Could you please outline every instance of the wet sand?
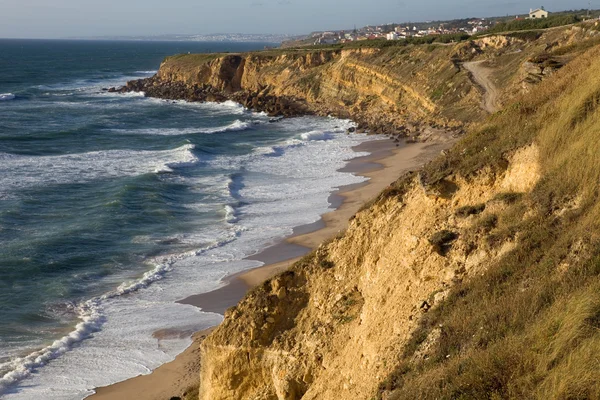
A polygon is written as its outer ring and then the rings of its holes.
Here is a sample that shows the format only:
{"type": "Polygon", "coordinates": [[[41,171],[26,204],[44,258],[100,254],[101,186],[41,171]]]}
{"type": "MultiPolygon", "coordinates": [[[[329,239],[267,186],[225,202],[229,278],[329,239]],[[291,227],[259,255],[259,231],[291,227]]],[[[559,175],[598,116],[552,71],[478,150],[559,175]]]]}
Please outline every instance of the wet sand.
{"type": "MultiPolygon", "coordinates": [[[[290,237],[247,258],[264,262],[264,266],[227,277],[223,280],[224,286],[212,292],[200,294],[183,299],[179,303],[195,305],[204,311],[221,313],[241,300],[248,290],[282,271],[323,242],[347,228],[349,219],[359,210],[361,206],[375,197],[386,187],[408,171],[416,170],[451,146],[454,141],[445,133],[425,143],[403,144],[398,145],[391,139],[369,141],[355,147],[354,151],[371,153],[367,155],[353,159],[340,171],[349,172],[369,177],[369,182],[341,187],[330,195],[329,201],[333,210],[323,215],[319,221],[296,228],[290,237]]],[[[182,395],[191,385],[198,385],[200,363],[199,344],[206,335],[207,330],[194,334],[194,343],[173,361],[161,366],[148,375],[137,377],[99,389],[96,394],[87,398],[94,400],[117,399],[162,400],[182,395]]]]}

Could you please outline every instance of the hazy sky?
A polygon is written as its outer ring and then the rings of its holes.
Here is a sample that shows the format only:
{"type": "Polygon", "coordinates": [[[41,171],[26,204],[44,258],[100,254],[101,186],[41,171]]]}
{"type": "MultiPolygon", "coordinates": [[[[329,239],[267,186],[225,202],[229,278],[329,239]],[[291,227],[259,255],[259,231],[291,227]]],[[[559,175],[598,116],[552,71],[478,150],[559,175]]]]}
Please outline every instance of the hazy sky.
{"type": "MultiPolygon", "coordinates": [[[[419,21],[477,16],[490,16],[527,13],[531,7],[536,8],[543,4],[548,11],[587,8],[588,0],[412,0],[82,0],[0,0],[0,38],[54,38],[74,36],[135,35],[150,35],[174,33],[190,34],[195,33],[280,33],[301,34],[316,30],[343,29],[359,26],[392,22],[419,21]]],[[[592,8],[600,8],[600,0],[592,0],[592,8]]]]}

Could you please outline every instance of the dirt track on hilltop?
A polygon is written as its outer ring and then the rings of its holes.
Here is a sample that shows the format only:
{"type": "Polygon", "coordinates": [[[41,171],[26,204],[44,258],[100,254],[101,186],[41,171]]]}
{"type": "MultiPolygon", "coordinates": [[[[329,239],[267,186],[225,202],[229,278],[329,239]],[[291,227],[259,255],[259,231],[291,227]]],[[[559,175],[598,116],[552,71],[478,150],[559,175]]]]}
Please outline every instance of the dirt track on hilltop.
{"type": "Polygon", "coordinates": [[[485,61],[476,61],[474,62],[467,62],[463,64],[466,70],[470,72],[474,81],[483,89],[484,93],[482,104],[482,108],[490,113],[494,113],[499,109],[498,98],[498,89],[490,79],[491,69],[480,66],[485,61]]]}

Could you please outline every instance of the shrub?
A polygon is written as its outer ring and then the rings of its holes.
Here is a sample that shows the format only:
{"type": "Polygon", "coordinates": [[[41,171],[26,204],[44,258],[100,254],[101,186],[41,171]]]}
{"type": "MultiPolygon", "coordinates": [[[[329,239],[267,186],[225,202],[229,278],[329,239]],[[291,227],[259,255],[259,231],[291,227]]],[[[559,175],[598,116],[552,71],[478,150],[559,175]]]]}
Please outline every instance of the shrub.
{"type": "Polygon", "coordinates": [[[475,215],[479,214],[485,210],[485,204],[477,204],[479,205],[471,206],[467,206],[461,207],[456,211],[455,215],[459,217],[465,218],[472,215],[475,215]]]}
{"type": "Polygon", "coordinates": [[[522,193],[506,192],[505,192],[497,194],[494,198],[494,200],[500,201],[506,204],[512,204],[514,203],[522,197],[522,193]]]}
{"type": "Polygon", "coordinates": [[[441,255],[445,255],[449,249],[452,242],[458,238],[458,234],[454,232],[447,230],[442,230],[434,234],[428,239],[429,243],[433,246],[434,250],[441,255]]]}

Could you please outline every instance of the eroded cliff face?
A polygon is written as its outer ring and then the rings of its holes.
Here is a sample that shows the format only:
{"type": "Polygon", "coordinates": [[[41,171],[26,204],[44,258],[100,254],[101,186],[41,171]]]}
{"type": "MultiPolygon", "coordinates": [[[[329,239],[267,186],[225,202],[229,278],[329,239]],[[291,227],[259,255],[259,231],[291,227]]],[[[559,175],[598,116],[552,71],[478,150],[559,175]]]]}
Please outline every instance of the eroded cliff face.
{"type": "MultiPolygon", "coordinates": [[[[406,178],[403,197],[383,197],[372,206],[356,215],[345,234],[323,245],[289,270],[256,288],[236,307],[228,311],[222,324],[202,343],[201,400],[231,399],[314,399],[327,400],[372,398],[378,385],[398,363],[398,357],[424,313],[443,299],[453,285],[483,271],[492,263],[515,246],[516,238],[491,245],[486,239],[486,227],[506,206],[501,193],[526,193],[539,181],[538,147],[529,144],[510,156],[506,171],[498,174],[486,170],[467,180],[459,176],[450,176],[434,187],[424,186],[422,177],[414,174],[406,178]]],[[[419,357],[426,357],[431,337],[419,349],[419,357]]]]}
{"type": "MultiPolygon", "coordinates": [[[[600,204],[597,187],[600,176],[597,160],[597,128],[600,124],[600,67],[598,46],[570,62],[509,107],[497,113],[419,173],[411,173],[393,184],[369,206],[355,215],[346,232],[324,244],[287,271],[250,292],[246,298],[227,312],[224,322],[202,344],[201,399],[328,399],[485,398],[597,398],[600,391],[596,354],[600,348],[600,304],[598,300],[600,265],[598,227],[600,204]]],[[[487,45],[515,62],[502,72],[520,69],[521,55],[503,47],[519,44],[491,40],[487,45]]],[[[330,60],[315,59],[314,64],[334,75],[334,66],[349,63],[361,55],[339,53],[330,60]]],[[[375,67],[350,78],[341,70],[338,75],[360,81],[371,73],[381,83],[390,77],[375,67]]],[[[451,50],[462,57],[479,52],[482,44],[468,43],[451,50]]],[[[423,94],[424,79],[415,74],[412,88],[423,94]]],[[[427,114],[442,113],[439,100],[427,114]]],[[[369,54],[369,62],[385,55],[382,51],[369,54]]],[[[428,109],[415,95],[412,101],[428,109]]],[[[408,65],[398,64],[395,73],[408,65]]]]}
{"type": "Polygon", "coordinates": [[[414,133],[415,127],[425,125],[456,128],[485,114],[478,108],[479,94],[473,87],[466,72],[457,63],[456,58],[464,45],[418,47],[404,48],[315,50],[280,51],[212,56],[208,55],[184,55],[168,58],[161,66],[157,77],[163,82],[180,82],[189,85],[206,85],[228,94],[234,99],[251,106],[253,98],[273,96],[297,101],[307,108],[311,113],[349,117],[374,131],[400,132],[414,133]]]}

